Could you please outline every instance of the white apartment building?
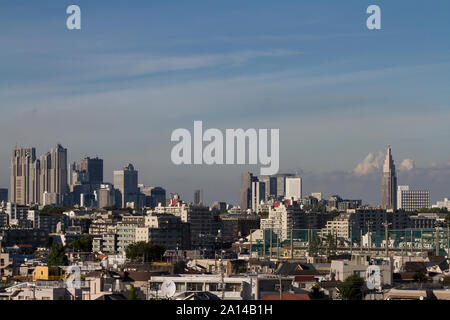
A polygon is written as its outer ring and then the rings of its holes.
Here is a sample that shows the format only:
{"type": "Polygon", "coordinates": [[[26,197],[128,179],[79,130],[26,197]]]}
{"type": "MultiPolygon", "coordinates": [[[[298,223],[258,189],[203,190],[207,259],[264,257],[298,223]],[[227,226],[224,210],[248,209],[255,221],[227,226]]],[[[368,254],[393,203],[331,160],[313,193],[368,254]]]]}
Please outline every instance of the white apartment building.
{"type": "Polygon", "coordinates": [[[302,210],[298,207],[292,206],[287,206],[281,202],[278,206],[269,208],[269,215],[267,219],[261,219],[260,224],[260,229],[272,229],[274,233],[281,235],[282,240],[286,240],[290,235],[290,230],[295,228],[299,225],[298,221],[301,217],[302,210]]]}
{"type": "Polygon", "coordinates": [[[327,221],[326,227],[323,229],[325,234],[332,233],[330,234],[336,235],[340,238],[348,239],[350,236],[350,231],[349,214],[341,214],[341,215],[332,220],[327,221]]]}
{"type": "Polygon", "coordinates": [[[338,281],[344,281],[348,277],[352,275],[356,274],[366,280],[369,278],[368,270],[369,266],[373,265],[379,268],[381,276],[381,285],[392,285],[393,281],[393,262],[392,258],[370,259],[370,255],[357,254],[353,254],[351,260],[332,260],[330,270],[330,279],[338,281]]]}
{"type": "Polygon", "coordinates": [[[153,210],[148,212],[161,213],[169,213],[181,218],[181,221],[190,224],[191,244],[194,247],[202,246],[202,247],[211,245],[217,235],[218,225],[213,214],[208,207],[201,205],[188,205],[179,203],[175,206],[158,206],[153,210]]]}
{"type": "Polygon", "coordinates": [[[430,192],[427,190],[410,190],[408,186],[398,186],[397,197],[397,208],[402,209],[406,211],[414,211],[418,210],[422,208],[430,208],[430,192]]]}

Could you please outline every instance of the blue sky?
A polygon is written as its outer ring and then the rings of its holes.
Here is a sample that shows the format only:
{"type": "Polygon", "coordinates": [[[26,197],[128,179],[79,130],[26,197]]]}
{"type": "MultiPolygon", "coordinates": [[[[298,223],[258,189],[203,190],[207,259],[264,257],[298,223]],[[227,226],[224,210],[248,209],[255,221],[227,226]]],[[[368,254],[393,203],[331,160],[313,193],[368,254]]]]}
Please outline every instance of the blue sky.
{"type": "Polygon", "coordinates": [[[131,161],[139,171],[141,182],[150,185],[161,185],[189,200],[195,188],[204,188],[207,201],[224,200],[236,203],[240,172],[247,170],[260,171],[251,166],[215,167],[177,167],[170,163],[170,133],[178,127],[192,129],[194,120],[203,120],[205,127],[228,128],[280,128],[281,170],[297,170],[303,173],[305,192],[323,191],[327,195],[338,193],[347,198],[361,198],[366,202],[378,204],[380,196],[379,155],[390,142],[398,166],[405,159],[415,164],[412,168],[406,165],[399,178],[413,187],[431,189],[433,201],[450,195],[450,151],[447,146],[450,136],[450,42],[450,2],[444,1],[369,1],[161,1],[10,1],[0,0],[0,143],[0,186],[8,186],[10,150],[14,144],[35,146],[40,155],[58,142],[68,147],[70,160],[75,161],[86,155],[99,155],[105,159],[105,177],[112,181],[112,171],[131,161]],[[71,4],[80,5],[82,12],[82,31],[70,31],[65,28],[66,8],[71,4]],[[371,4],[378,4],[382,11],[382,30],[370,31],[365,27],[366,9],[371,4]]]}

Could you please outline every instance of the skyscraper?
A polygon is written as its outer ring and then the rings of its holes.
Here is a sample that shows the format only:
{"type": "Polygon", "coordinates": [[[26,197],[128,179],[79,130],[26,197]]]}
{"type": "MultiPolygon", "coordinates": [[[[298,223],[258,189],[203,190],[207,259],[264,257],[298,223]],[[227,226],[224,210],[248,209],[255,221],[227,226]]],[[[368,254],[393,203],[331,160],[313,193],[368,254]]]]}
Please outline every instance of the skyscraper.
{"type": "Polygon", "coordinates": [[[20,205],[26,205],[32,202],[32,198],[31,193],[33,189],[32,186],[32,178],[33,166],[36,159],[36,155],[35,148],[27,147],[19,147],[15,146],[12,151],[10,183],[11,197],[11,202],[20,205]]]}
{"type": "Polygon", "coordinates": [[[262,200],[266,199],[265,193],[266,195],[266,186],[265,182],[258,181],[254,181],[251,185],[252,185],[251,194],[251,207],[253,212],[257,212],[258,206],[262,200]]]}
{"type": "Polygon", "coordinates": [[[119,193],[119,198],[116,198],[116,203],[122,207],[122,208],[126,207],[127,202],[137,202],[137,198],[139,194],[138,183],[138,171],[135,170],[133,164],[129,164],[121,170],[114,171],[114,187],[119,193]]]}
{"type": "Polygon", "coordinates": [[[57,194],[60,202],[62,201],[62,197],[67,193],[67,178],[68,174],[67,157],[67,149],[58,144],[55,148],[52,148],[50,154],[51,158],[50,179],[50,193],[54,193],[57,194]]]}
{"type": "Polygon", "coordinates": [[[276,197],[279,199],[284,198],[286,195],[286,178],[296,176],[293,174],[278,174],[274,177],[276,177],[276,197]]]}
{"type": "Polygon", "coordinates": [[[251,199],[252,201],[251,192],[251,183],[257,180],[256,176],[255,178],[252,173],[248,172],[249,173],[242,173],[241,178],[241,187],[239,191],[239,205],[241,209],[241,210],[245,211],[250,208],[251,208],[251,199]]]}
{"type": "Polygon", "coordinates": [[[202,190],[198,189],[200,190],[195,190],[194,195],[194,204],[200,205],[198,204],[203,204],[203,190],[202,190]]]}
{"type": "Polygon", "coordinates": [[[392,157],[391,150],[390,146],[388,146],[387,152],[383,167],[382,186],[382,209],[389,209],[396,210],[397,206],[397,180],[394,162],[392,157]]]}
{"type": "Polygon", "coordinates": [[[300,200],[302,197],[302,179],[299,177],[286,177],[286,193],[285,198],[289,198],[288,199],[292,198],[295,200],[300,200]]]}
{"type": "Polygon", "coordinates": [[[5,201],[3,202],[7,202],[8,200],[8,189],[4,188],[0,188],[0,202],[5,201]]]}
{"type": "Polygon", "coordinates": [[[87,173],[88,176],[88,180],[90,184],[99,184],[103,183],[103,159],[86,157],[86,158],[82,159],[81,162],[81,170],[87,173]]]}
{"type": "Polygon", "coordinates": [[[44,203],[44,193],[48,199],[55,199],[49,200],[45,204],[62,204],[64,197],[68,190],[67,185],[68,170],[67,169],[67,150],[58,144],[58,145],[39,159],[36,159],[35,148],[30,148],[14,147],[11,162],[11,175],[10,179],[11,195],[11,202],[21,205],[27,205],[35,203],[44,203]]]}

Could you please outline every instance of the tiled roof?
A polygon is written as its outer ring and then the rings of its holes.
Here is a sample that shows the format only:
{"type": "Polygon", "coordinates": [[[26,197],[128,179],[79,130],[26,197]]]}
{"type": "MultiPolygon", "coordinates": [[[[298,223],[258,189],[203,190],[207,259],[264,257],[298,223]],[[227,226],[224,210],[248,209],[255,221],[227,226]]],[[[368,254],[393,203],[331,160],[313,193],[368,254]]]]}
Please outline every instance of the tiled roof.
{"type": "MultiPolygon", "coordinates": [[[[310,296],[308,294],[292,293],[282,293],[281,300],[311,300],[310,296]]],[[[259,300],[280,300],[280,296],[279,294],[277,295],[269,295],[265,296],[259,300]]]]}

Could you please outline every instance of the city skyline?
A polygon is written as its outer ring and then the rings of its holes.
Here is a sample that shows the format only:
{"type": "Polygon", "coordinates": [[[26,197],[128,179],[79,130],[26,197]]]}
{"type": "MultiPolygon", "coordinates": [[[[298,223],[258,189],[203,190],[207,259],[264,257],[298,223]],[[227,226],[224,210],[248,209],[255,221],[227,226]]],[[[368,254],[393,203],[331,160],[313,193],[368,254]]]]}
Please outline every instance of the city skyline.
{"type": "MultiPolygon", "coordinates": [[[[328,185],[322,185],[322,189],[319,188],[311,189],[311,187],[303,189],[304,176],[308,177],[308,173],[300,172],[305,175],[299,175],[298,169],[296,173],[280,172],[273,176],[265,176],[255,175],[250,172],[240,174],[241,178],[241,185],[235,190],[236,196],[234,199],[214,198],[208,198],[204,203],[210,205],[214,202],[221,201],[242,207],[243,199],[247,198],[247,203],[244,207],[254,209],[254,201],[260,197],[254,198],[253,191],[255,187],[260,188],[259,182],[266,195],[270,194],[281,195],[286,193],[288,189],[268,191],[270,177],[277,179],[283,177],[285,188],[288,187],[287,180],[290,176],[293,181],[299,178],[299,188],[294,193],[298,198],[298,193],[303,197],[311,194],[315,192],[321,192],[326,198],[335,195],[339,195],[345,198],[362,199],[363,204],[378,206],[389,209],[397,209],[397,186],[410,185],[426,190],[431,190],[422,184],[411,184],[409,179],[397,182],[397,173],[392,154],[391,146],[389,145],[385,156],[381,154],[375,159],[369,156],[354,169],[355,175],[360,178],[362,184],[369,175],[381,177],[381,191],[380,202],[371,203],[365,200],[368,196],[355,196],[351,194],[344,193],[338,188],[327,192],[323,190],[330,190],[328,185]],[[248,186],[242,190],[244,175],[250,175],[248,178],[248,186]],[[360,172],[365,170],[369,173],[363,174],[360,172]],[[248,196],[243,198],[243,192],[248,196]],[[254,185],[255,181],[258,185],[254,185]],[[386,196],[386,200],[382,199],[386,196]]],[[[79,159],[80,163],[67,160],[68,148],[64,148],[59,143],[56,148],[51,148],[51,151],[46,153],[40,157],[36,157],[36,148],[32,147],[24,147],[14,146],[12,152],[11,163],[15,163],[20,160],[14,160],[19,156],[23,158],[22,163],[27,166],[31,179],[26,189],[31,193],[26,196],[26,199],[40,199],[40,203],[45,203],[45,197],[50,196],[54,197],[57,194],[63,194],[61,185],[57,188],[60,192],[51,191],[56,190],[56,186],[51,186],[52,184],[50,180],[43,178],[53,170],[52,168],[47,174],[41,165],[45,159],[53,166],[56,162],[52,158],[56,159],[54,155],[57,150],[63,150],[67,164],[63,171],[66,172],[64,181],[66,181],[68,191],[71,185],[69,176],[72,176],[72,168],[68,170],[69,166],[83,170],[89,175],[86,169],[91,165],[93,171],[95,170],[96,180],[99,176],[103,177],[103,160],[98,157],[92,158],[85,155],[79,159]],[[49,184],[44,188],[43,183],[49,184]],[[50,191],[48,195],[43,191],[50,191]],[[26,160],[29,156],[30,161],[26,160]],[[101,172],[97,171],[101,168],[101,172]]],[[[184,200],[195,203],[196,201],[196,194],[200,192],[200,198],[203,199],[203,190],[192,184],[185,194],[176,188],[172,189],[168,189],[165,184],[147,184],[137,179],[137,173],[139,169],[135,171],[133,163],[129,162],[120,169],[113,169],[112,179],[105,178],[101,183],[114,185],[120,193],[122,207],[128,201],[124,198],[129,198],[131,202],[140,202],[145,200],[140,199],[136,190],[126,191],[127,196],[122,195],[123,189],[128,187],[120,186],[123,179],[116,179],[119,173],[134,172],[134,176],[132,185],[138,185],[158,187],[162,187],[170,193],[176,193],[181,195],[184,200]]],[[[414,174],[414,166],[407,166],[404,159],[400,165],[400,173],[406,171],[409,175],[414,174]]],[[[447,194],[441,190],[439,194],[443,194],[444,196],[436,196],[431,192],[430,202],[437,202],[447,197],[447,194]]],[[[11,187],[14,180],[11,171],[10,184],[7,188],[11,191],[11,187]]],[[[87,178],[88,182],[95,185],[100,183],[100,181],[91,181],[87,178]]],[[[214,194],[214,190],[209,190],[212,194],[214,194]]],[[[64,163],[58,164],[64,167],[64,163]]],[[[278,181],[275,185],[281,185],[278,181]]],[[[374,187],[371,183],[368,187],[374,187]]],[[[9,194],[13,197],[13,192],[9,194]]]]}

